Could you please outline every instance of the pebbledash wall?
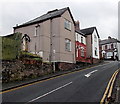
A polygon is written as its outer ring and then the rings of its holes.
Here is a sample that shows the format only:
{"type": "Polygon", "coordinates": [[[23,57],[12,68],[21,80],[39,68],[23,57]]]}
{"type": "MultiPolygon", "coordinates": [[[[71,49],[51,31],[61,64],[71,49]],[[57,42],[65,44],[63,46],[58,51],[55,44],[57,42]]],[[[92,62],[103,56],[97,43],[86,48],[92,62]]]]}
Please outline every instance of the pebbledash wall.
{"type": "Polygon", "coordinates": [[[66,10],[61,16],[46,20],[42,22],[40,22],[27,26],[15,28],[14,29],[15,34],[17,32],[23,33],[21,34],[25,35],[24,34],[30,35],[29,36],[31,40],[28,44],[28,51],[32,53],[36,53],[35,52],[40,55],[43,59],[44,62],[61,62],[74,63],[76,62],[75,57],[75,43],[74,26],[74,22],[71,16],[69,8],[66,9],[66,10]],[[70,40],[70,51],[66,51],[65,47],[65,43],[66,39],[70,40]],[[70,22],[71,23],[70,30],[66,29],[65,26],[65,22],[66,20],[70,22]],[[35,27],[38,26],[39,24],[39,28],[37,32],[37,35],[35,35],[35,27]]]}

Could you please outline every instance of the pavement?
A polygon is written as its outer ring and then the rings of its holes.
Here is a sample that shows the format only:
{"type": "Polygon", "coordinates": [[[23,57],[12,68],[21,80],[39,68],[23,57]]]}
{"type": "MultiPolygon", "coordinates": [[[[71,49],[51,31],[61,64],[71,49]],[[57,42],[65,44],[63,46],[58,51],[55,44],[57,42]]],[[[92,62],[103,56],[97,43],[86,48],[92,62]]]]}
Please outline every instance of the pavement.
{"type": "Polygon", "coordinates": [[[60,75],[62,76],[57,76],[49,79],[43,80],[23,86],[7,90],[2,92],[2,97],[3,103],[16,102],[23,102],[29,104],[27,103],[36,102],[63,102],[61,103],[68,102],[95,102],[95,104],[99,103],[100,102],[102,98],[109,81],[114,72],[118,69],[118,62],[112,62],[104,64],[103,64],[82,70],[74,71],[64,74],[60,75]]]}
{"type": "MultiPolygon", "coordinates": [[[[120,69],[119,72],[117,76],[113,87],[112,94],[112,99],[111,104],[113,104],[119,102],[119,104],[120,104],[120,69]]],[[[119,65],[119,67],[120,67],[120,66],[119,65]]]]}

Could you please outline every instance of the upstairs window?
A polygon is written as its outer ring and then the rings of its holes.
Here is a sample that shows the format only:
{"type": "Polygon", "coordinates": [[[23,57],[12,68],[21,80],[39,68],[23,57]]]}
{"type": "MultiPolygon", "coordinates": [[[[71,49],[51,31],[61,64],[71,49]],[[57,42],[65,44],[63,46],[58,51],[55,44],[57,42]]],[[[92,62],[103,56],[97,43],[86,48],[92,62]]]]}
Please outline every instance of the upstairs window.
{"type": "Polygon", "coordinates": [[[71,30],[71,22],[65,19],[64,24],[65,29],[71,30]]]}
{"type": "Polygon", "coordinates": [[[65,39],[65,50],[67,51],[71,51],[71,40],[67,39],[65,39]]]}
{"type": "Polygon", "coordinates": [[[111,44],[108,44],[108,49],[111,49],[111,44]]]}
{"type": "Polygon", "coordinates": [[[97,53],[97,48],[95,46],[95,56],[99,55],[97,53]]]}
{"type": "Polygon", "coordinates": [[[39,33],[39,29],[40,25],[36,25],[38,26],[35,26],[35,32],[34,36],[37,36],[39,33]]]}
{"type": "Polygon", "coordinates": [[[81,37],[81,43],[83,43],[83,37],[81,37]]]}
{"type": "Polygon", "coordinates": [[[76,32],[76,41],[78,41],[78,34],[76,32]]]}
{"type": "Polygon", "coordinates": [[[94,41],[97,42],[97,37],[98,36],[94,35],[94,41]]]}
{"type": "Polygon", "coordinates": [[[102,50],[105,50],[105,45],[102,45],[102,50]]]}
{"type": "Polygon", "coordinates": [[[105,45],[105,49],[107,49],[107,45],[105,45]]]}
{"type": "Polygon", "coordinates": [[[111,44],[111,48],[113,49],[113,44],[111,44]]]}
{"type": "Polygon", "coordinates": [[[37,26],[35,26],[35,27],[35,32],[34,36],[37,36],[37,31],[38,33],[37,26]]]}

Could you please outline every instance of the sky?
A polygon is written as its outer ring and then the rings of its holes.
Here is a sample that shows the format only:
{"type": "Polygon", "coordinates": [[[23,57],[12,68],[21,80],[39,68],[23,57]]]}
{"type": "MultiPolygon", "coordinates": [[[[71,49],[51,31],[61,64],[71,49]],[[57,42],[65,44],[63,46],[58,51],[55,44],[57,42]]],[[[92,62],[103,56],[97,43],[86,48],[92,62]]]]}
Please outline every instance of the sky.
{"type": "Polygon", "coordinates": [[[51,10],[64,8],[65,7],[69,7],[73,16],[74,20],[79,20],[80,24],[80,29],[82,29],[94,26],[97,28],[99,34],[101,39],[105,39],[109,36],[116,38],[118,38],[118,0],[0,0],[0,35],[8,35],[12,33],[13,33],[13,27],[17,24],[19,25],[24,23],[35,18],[40,16],[46,13],[51,10]]]}

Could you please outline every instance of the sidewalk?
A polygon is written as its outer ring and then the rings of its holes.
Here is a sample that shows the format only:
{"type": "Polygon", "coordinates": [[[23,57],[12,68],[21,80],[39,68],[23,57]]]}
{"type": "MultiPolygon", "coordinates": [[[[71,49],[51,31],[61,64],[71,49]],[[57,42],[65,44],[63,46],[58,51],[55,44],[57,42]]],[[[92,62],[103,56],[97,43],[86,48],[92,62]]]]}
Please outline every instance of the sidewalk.
{"type": "Polygon", "coordinates": [[[66,71],[57,71],[54,73],[47,75],[46,75],[42,77],[32,79],[28,79],[23,81],[19,81],[7,83],[2,84],[2,89],[0,89],[0,91],[4,91],[10,89],[18,87],[32,83],[43,80],[58,76],[69,73],[71,72],[80,70],[91,67],[104,64],[109,62],[103,62],[101,63],[100,63],[92,65],[85,66],[78,68],[66,71]]]}
{"type": "Polygon", "coordinates": [[[120,104],[120,70],[115,81],[113,88],[112,96],[112,100],[111,104],[119,103],[120,104]]]}

